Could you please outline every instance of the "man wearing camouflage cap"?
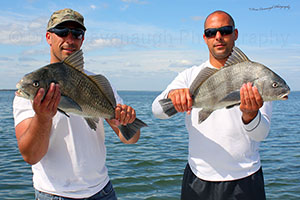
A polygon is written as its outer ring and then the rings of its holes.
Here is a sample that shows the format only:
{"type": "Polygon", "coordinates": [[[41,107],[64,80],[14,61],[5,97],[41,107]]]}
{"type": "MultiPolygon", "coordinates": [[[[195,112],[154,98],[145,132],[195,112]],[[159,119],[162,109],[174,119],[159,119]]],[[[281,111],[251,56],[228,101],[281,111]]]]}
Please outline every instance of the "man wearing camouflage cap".
{"type": "MultiPolygon", "coordinates": [[[[70,114],[70,118],[56,111],[60,100],[60,92],[59,85],[52,83],[44,99],[44,89],[39,90],[32,103],[28,100],[16,96],[13,103],[16,135],[18,142],[19,149],[25,161],[32,165],[33,177],[33,182],[35,190],[35,199],[43,200],[58,199],[62,200],[67,199],[94,199],[113,200],[117,199],[112,185],[109,179],[107,169],[105,165],[106,155],[106,151],[104,141],[104,130],[103,123],[104,119],[100,118],[96,131],[90,129],[83,117],[70,114]]],[[[50,46],[50,63],[60,62],[74,52],[80,49],[84,39],[84,34],[86,30],[83,16],[79,13],[70,9],[63,9],[53,13],[48,23],[46,37],[47,42],[50,46]]],[[[124,138],[117,127],[119,123],[123,124],[132,123],[135,118],[135,110],[129,106],[122,104],[122,100],[117,94],[115,89],[113,89],[116,100],[118,104],[115,110],[116,119],[106,120],[123,143],[134,143],[138,141],[140,134],[139,130],[129,141],[124,138]]]]}

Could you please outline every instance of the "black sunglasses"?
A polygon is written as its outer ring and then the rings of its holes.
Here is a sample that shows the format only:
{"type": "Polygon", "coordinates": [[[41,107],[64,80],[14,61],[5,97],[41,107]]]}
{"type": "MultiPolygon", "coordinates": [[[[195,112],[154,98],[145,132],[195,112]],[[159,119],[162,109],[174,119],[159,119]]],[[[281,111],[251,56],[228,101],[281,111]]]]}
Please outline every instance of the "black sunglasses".
{"type": "Polygon", "coordinates": [[[84,35],[84,30],[79,28],[75,28],[73,29],[66,27],[54,27],[56,28],[52,28],[48,30],[49,32],[54,33],[60,37],[66,37],[71,31],[72,36],[76,39],[82,39],[82,38],[84,35]]]}
{"type": "Polygon", "coordinates": [[[222,26],[224,27],[216,28],[209,28],[204,30],[204,32],[205,36],[209,38],[210,37],[216,37],[214,36],[218,33],[216,32],[221,32],[219,33],[223,36],[224,35],[228,35],[233,33],[234,27],[232,26],[222,26]]]}

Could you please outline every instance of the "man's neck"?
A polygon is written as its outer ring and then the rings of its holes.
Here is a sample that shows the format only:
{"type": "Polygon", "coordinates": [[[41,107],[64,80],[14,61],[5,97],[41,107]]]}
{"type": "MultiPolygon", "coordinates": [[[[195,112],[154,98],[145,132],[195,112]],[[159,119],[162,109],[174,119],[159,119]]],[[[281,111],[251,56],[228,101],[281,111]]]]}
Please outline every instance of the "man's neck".
{"type": "Polygon", "coordinates": [[[209,58],[211,59],[209,60],[211,65],[219,69],[225,65],[227,58],[226,59],[218,60],[213,58],[209,58]]]}
{"type": "Polygon", "coordinates": [[[50,55],[50,61],[51,65],[53,63],[61,62],[61,60],[51,52],[50,55]]]}

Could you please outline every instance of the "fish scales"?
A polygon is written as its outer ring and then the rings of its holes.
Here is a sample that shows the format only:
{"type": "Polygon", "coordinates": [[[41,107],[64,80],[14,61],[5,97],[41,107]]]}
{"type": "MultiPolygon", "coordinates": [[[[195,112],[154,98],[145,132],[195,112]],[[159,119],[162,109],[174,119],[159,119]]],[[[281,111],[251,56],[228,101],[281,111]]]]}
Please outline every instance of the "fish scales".
{"type": "Polygon", "coordinates": [[[55,81],[59,83],[59,85],[63,85],[65,87],[61,87],[61,94],[67,96],[76,101],[81,107],[82,111],[74,110],[73,109],[64,111],[68,112],[72,112],[83,116],[92,117],[99,117],[99,112],[102,117],[110,118],[114,116],[114,112],[110,103],[106,99],[100,90],[94,82],[87,76],[75,69],[65,64],[61,63],[60,65],[54,65],[48,68],[53,70],[55,75],[60,74],[64,74],[64,76],[55,76],[55,81]],[[92,105],[86,99],[91,99],[95,100],[92,105]],[[101,112],[98,110],[102,110],[101,112]]]}
{"type": "MultiPolygon", "coordinates": [[[[210,108],[214,105],[218,105],[214,108],[221,108],[227,105],[229,102],[225,102],[217,104],[219,102],[224,98],[232,91],[238,91],[243,83],[252,82],[258,78],[259,78],[259,72],[260,72],[259,68],[251,68],[249,62],[244,62],[231,67],[228,67],[213,75],[199,88],[198,94],[205,94],[203,95],[195,95],[197,98],[194,99],[196,107],[210,108]],[[210,88],[210,91],[206,89],[204,88],[210,88]]],[[[240,103],[237,98],[236,101],[232,101],[231,104],[240,103]]]]}

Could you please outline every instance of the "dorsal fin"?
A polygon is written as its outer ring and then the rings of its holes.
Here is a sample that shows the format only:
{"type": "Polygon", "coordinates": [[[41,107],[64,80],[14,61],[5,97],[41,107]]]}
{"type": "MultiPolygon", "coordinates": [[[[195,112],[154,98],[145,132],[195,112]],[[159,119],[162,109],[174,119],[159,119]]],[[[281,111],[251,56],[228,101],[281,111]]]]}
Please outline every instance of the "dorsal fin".
{"type": "Polygon", "coordinates": [[[193,95],[197,88],[209,77],[213,74],[217,72],[219,70],[215,68],[206,67],[200,71],[197,76],[194,80],[190,87],[190,93],[193,95]]]}
{"type": "Polygon", "coordinates": [[[96,75],[91,75],[89,76],[98,86],[104,95],[109,101],[113,106],[114,107],[116,106],[116,102],[115,98],[114,93],[111,86],[109,82],[106,78],[106,77],[100,74],[96,75]]]}
{"type": "Polygon", "coordinates": [[[83,58],[83,54],[82,50],[78,50],[80,51],[77,51],[73,53],[69,56],[66,58],[65,58],[63,62],[78,70],[79,70],[79,71],[84,73],[84,68],[83,70],[84,63],[83,58]]]}
{"type": "Polygon", "coordinates": [[[246,61],[250,61],[246,55],[237,47],[233,47],[233,50],[231,54],[227,60],[224,66],[225,67],[226,67],[236,64],[241,63],[246,61]]]}

